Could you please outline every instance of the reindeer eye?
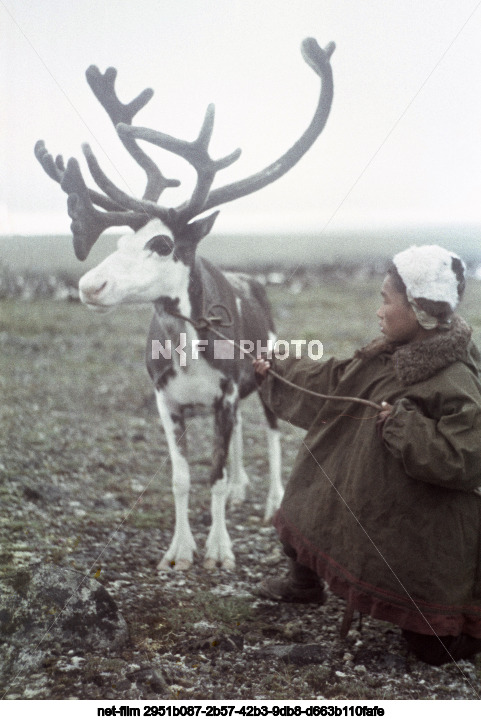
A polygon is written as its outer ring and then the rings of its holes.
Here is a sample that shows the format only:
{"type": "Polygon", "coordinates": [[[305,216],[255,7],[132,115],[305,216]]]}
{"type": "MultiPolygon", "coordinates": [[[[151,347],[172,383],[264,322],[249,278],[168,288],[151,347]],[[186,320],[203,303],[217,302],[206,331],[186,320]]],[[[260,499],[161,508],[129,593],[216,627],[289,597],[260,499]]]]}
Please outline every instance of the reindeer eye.
{"type": "Polygon", "coordinates": [[[165,235],[157,235],[152,238],[145,244],[144,249],[153,252],[155,252],[161,256],[166,256],[170,254],[173,250],[174,244],[172,239],[165,235]]]}

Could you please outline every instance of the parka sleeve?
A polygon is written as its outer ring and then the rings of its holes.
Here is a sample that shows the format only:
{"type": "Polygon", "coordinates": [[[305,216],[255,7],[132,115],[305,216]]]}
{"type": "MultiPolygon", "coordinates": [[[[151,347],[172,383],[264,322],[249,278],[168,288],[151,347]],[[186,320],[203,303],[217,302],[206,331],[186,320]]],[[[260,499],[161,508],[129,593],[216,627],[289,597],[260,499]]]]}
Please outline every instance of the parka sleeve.
{"type": "MultiPolygon", "coordinates": [[[[268,373],[266,377],[259,387],[259,391],[262,398],[268,406],[278,417],[304,429],[308,429],[318,414],[321,406],[322,400],[284,383],[268,373]]],[[[342,361],[332,358],[326,361],[315,360],[308,358],[297,359],[293,356],[284,360],[274,359],[271,362],[273,370],[284,378],[299,386],[322,394],[329,394],[333,393],[344,370],[350,359],[342,361]]]]}
{"type": "Polygon", "coordinates": [[[423,396],[401,398],[393,404],[393,409],[383,427],[383,442],[393,456],[401,461],[407,475],[415,479],[447,488],[470,491],[481,485],[481,396],[475,381],[459,383],[459,375],[447,383],[443,383],[430,405],[423,396]]]}

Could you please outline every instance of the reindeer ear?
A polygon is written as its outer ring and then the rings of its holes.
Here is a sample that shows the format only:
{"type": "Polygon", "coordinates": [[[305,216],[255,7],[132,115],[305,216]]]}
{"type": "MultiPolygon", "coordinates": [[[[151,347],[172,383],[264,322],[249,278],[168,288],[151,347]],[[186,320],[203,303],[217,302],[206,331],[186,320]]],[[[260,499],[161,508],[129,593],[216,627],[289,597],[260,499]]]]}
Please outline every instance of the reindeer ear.
{"type": "Polygon", "coordinates": [[[191,243],[197,243],[209,234],[220,211],[218,210],[205,217],[187,224],[183,233],[183,239],[191,243]]]}

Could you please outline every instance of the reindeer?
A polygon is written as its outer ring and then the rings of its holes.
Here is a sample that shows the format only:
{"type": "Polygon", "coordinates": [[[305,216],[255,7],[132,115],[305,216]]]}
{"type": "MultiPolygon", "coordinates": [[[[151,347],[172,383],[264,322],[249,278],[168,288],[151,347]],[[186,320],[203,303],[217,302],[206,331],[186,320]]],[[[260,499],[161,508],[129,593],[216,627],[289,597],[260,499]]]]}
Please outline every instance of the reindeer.
{"type": "MultiPolygon", "coordinates": [[[[197,244],[210,232],[219,211],[204,214],[222,204],[257,191],[282,176],[300,160],[324,128],[332,104],[333,86],[330,59],[335,46],[332,42],[323,50],[312,37],[301,43],[303,58],[321,78],[321,89],[316,111],[308,128],[287,152],[266,168],[248,178],[211,190],[217,172],[233,164],[241,154],[239,149],[216,161],[207,152],[214,124],[214,105],[209,105],[198,138],[191,143],[151,129],[131,125],[134,117],[150,100],[154,92],[148,88],[126,105],[119,101],[115,88],[116,70],[109,67],[103,75],[94,65],[86,71],[87,82],[114,124],[122,144],[147,175],[146,189],[141,200],[129,196],[107,178],[88,144],[82,146],[88,168],[101,193],[86,187],[77,159],[70,158],[65,166],[61,155],[54,160],[41,140],[35,145],[35,155],[48,175],[67,193],[74,250],[78,260],[85,260],[101,233],[110,226],[128,226],[135,232],[120,236],[117,250],[79,280],[80,301],[99,313],[121,304],[153,302],[154,312],[147,340],[147,369],[154,385],[158,411],[165,431],[172,465],[172,480],[175,503],[175,526],[173,539],[158,568],[185,570],[191,566],[196,545],[187,519],[190,476],[186,453],[184,409],[195,404],[212,405],[214,418],[214,452],[210,478],[212,523],[207,539],[204,567],[211,570],[219,564],[226,569],[234,569],[235,561],[225,520],[225,506],[228,493],[235,502],[243,500],[248,479],[242,464],[242,431],[238,403],[256,388],[251,360],[217,352],[213,325],[188,322],[215,314],[222,328],[222,337],[231,341],[259,343],[265,348],[274,337],[274,327],[264,288],[246,275],[226,273],[196,254],[197,244]],[[165,189],[180,185],[178,180],[165,178],[153,160],[137,144],[141,139],[184,158],[196,171],[197,181],[191,197],[177,208],[160,206],[157,202],[165,189]],[[183,352],[167,352],[167,340],[178,341],[183,352]],[[229,486],[225,468],[231,439],[231,476],[229,486]]],[[[266,519],[272,515],[282,498],[279,430],[274,414],[265,407],[271,479],[266,508],[266,519]]]]}

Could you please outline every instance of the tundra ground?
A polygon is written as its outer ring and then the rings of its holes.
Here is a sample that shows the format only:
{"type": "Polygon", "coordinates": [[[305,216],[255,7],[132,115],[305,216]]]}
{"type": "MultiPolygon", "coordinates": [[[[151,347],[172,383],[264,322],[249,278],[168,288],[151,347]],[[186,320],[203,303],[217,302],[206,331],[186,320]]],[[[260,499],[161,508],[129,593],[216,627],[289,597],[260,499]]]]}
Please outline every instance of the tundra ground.
{"type": "MultiPolygon", "coordinates": [[[[369,619],[356,620],[346,640],[338,638],[344,604],[332,595],[324,607],[273,604],[255,597],[255,585],[267,574],[283,573],[285,566],[273,528],[262,523],[268,469],[261,410],[254,396],[243,404],[246,465],[251,481],[246,504],[227,513],[237,561],[235,572],[202,570],[201,554],[209,526],[208,468],[211,451],[208,415],[189,417],[189,445],[193,479],[190,518],[200,554],[190,572],[157,574],[155,567],[172,535],[174,517],[167,446],[153,407],[151,387],[144,366],[145,339],[151,308],[122,308],[108,315],[95,315],[77,303],[42,299],[29,301],[11,300],[0,301],[1,464],[0,575],[37,563],[76,569],[97,580],[111,593],[127,623],[131,640],[124,648],[103,656],[71,649],[65,656],[53,652],[36,672],[3,679],[3,698],[78,699],[158,698],[171,699],[477,699],[481,694],[481,664],[464,662],[434,669],[409,656],[397,628],[369,619]],[[316,661],[307,663],[302,650],[312,648],[316,661]],[[291,647],[289,655],[271,655],[276,647],[291,647]]],[[[315,278],[305,283],[269,286],[280,338],[320,339],[326,355],[346,356],[379,333],[375,317],[381,277],[315,278]]],[[[471,279],[462,312],[473,326],[476,341],[481,341],[481,284],[471,279]]],[[[284,482],[303,434],[282,423],[284,482]]]]}

